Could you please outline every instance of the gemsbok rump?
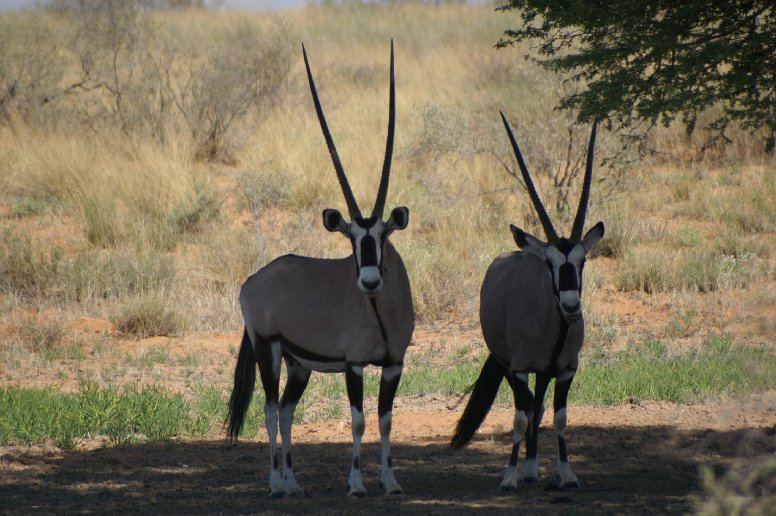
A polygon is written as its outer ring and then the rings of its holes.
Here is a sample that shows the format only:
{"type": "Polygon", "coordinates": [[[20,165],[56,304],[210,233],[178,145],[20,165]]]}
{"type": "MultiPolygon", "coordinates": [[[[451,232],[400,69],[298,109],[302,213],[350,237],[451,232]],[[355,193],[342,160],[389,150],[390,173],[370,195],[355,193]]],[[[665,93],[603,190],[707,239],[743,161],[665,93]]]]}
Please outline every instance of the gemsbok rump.
{"type": "Polygon", "coordinates": [[[496,258],[487,271],[481,288],[480,319],[484,339],[490,353],[472,390],[472,394],[458,423],[451,441],[451,447],[461,448],[469,442],[487,415],[503,379],[507,379],[513,391],[515,404],[512,452],[499,489],[512,490],[517,488],[519,447],[524,435],[526,439],[526,461],[521,478],[528,483],[539,481],[539,469],[536,457],[538,432],[544,409],[544,398],[550,379],[555,378],[554,405],[554,426],[558,440],[557,473],[560,487],[579,487],[579,482],[569,464],[565,437],[567,396],[578,365],[578,356],[584,339],[584,323],[581,304],[582,276],[586,255],[604,234],[604,225],[600,221],[582,236],[590,191],[596,131],[594,122],[587,151],[587,160],[581,196],[570,238],[559,237],[537,193],[506,117],[501,113],[502,118],[526,186],[547,238],[546,243],[515,226],[510,226],[514,240],[521,251],[506,253],[496,258]],[[529,373],[536,373],[535,394],[531,392],[528,381],[529,373]]]}
{"type": "Polygon", "coordinates": [[[351,221],[347,221],[336,209],[323,210],[323,224],[328,231],[343,233],[352,243],[353,255],[340,259],[324,259],[286,255],[276,259],[247,279],[240,292],[240,301],[245,327],[235,372],[234,386],[229,404],[228,435],[235,440],[240,433],[254,387],[257,362],[266,398],[264,409],[270,456],[269,492],[274,497],[303,492],[292,469],[291,430],[294,411],[307,385],[312,370],[323,372],[344,372],[352,419],[353,448],[348,495],[362,496],[366,494],[361,471],[361,441],[365,428],[363,405],[363,369],[370,364],[382,367],[378,404],[379,429],[381,437],[381,484],[386,494],[400,494],[402,490],[393,473],[390,449],[390,438],[393,402],[402,373],[404,356],[414,329],[414,311],[407,271],[399,254],[387,237],[394,231],[407,228],[409,211],[405,206],[393,209],[387,220],[383,219],[393,148],[395,120],[395,95],[393,45],[391,41],[389,112],[386,148],[381,178],[371,217],[362,216],[337,153],[320,104],[304,46],[303,54],[313,102],[346,203],[351,221]],[[286,362],[287,379],[282,398],[278,399],[281,360],[286,362]],[[278,424],[282,441],[282,460],[277,451],[278,424]]]}

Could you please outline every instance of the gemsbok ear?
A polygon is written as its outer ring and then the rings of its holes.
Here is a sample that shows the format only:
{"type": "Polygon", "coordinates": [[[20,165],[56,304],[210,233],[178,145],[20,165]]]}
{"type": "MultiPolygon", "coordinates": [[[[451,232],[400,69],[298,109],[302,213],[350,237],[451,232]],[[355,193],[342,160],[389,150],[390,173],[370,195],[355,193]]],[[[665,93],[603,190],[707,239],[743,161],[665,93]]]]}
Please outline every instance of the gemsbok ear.
{"type": "Polygon", "coordinates": [[[385,225],[386,236],[395,230],[402,230],[407,227],[409,219],[409,210],[405,207],[398,207],[393,209],[385,225]]]}
{"type": "Polygon", "coordinates": [[[522,250],[543,258],[547,244],[536,238],[511,223],[510,226],[514,239],[519,248],[522,250]]]}
{"type": "Polygon", "coordinates": [[[323,212],[323,222],[324,226],[328,231],[333,232],[337,231],[347,235],[348,229],[346,224],[340,212],[334,209],[325,209],[323,212]]]}
{"type": "Polygon", "coordinates": [[[590,251],[599,241],[604,235],[605,228],[603,222],[599,222],[586,233],[582,240],[582,245],[586,253],[590,251]]]}

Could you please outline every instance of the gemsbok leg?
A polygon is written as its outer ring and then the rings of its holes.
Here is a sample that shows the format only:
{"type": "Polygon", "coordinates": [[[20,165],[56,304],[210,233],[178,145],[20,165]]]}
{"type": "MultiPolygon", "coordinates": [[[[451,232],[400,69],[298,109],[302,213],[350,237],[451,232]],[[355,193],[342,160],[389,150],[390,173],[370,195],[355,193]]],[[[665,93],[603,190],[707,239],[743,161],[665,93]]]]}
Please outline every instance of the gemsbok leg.
{"type": "Polygon", "coordinates": [[[365,420],[363,408],[363,367],[355,364],[346,364],[346,387],[351,409],[351,422],[353,441],[353,451],[350,475],[349,476],[349,487],[348,496],[353,496],[362,497],[366,495],[366,490],[362,480],[361,461],[361,442],[365,429],[365,420]]]}
{"type": "Polygon", "coordinates": [[[557,469],[560,486],[577,488],[581,487],[579,481],[573,472],[568,461],[565,431],[567,419],[566,412],[567,397],[574,377],[574,371],[569,371],[558,376],[556,379],[554,395],[554,426],[558,441],[558,454],[557,469]]]}
{"type": "Polygon", "coordinates": [[[390,437],[392,422],[392,410],[394,398],[401,378],[403,367],[400,363],[382,369],[378,405],[379,426],[381,441],[381,483],[385,493],[391,495],[403,493],[403,489],[396,480],[393,472],[390,448],[390,437]]]}
{"type": "Polygon", "coordinates": [[[515,414],[513,422],[513,445],[508,464],[502,481],[498,490],[507,491],[517,490],[519,449],[528,427],[529,415],[533,401],[533,397],[528,384],[528,375],[525,373],[512,373],[510,383],[513,392],[515,407],[515,414]]]}
{"type": "Polygon", "coordinates": [[[265,417],[265,424],[269,439],[270,469],[269,489],[271,497],[282,497],[285,493],[280,472],[279,456],[277,446],[279,407],[279,385],[282,355],[280,343],[276,342],[270,343],[255,335],[255,350],[265,397],[264,413],[265,417]]]}
{"type": "Polygon", "coordinates": [[[544,411],[544,397],[550,380],[550,376],[545,374],[536,374],[536,378],[533,402],[529,419],[529,425],[526,436],[526,462],[523,477],[523,481],[527,483],[535,483],[540,481],[539,469],[537,460],[538,440],[539,429],[544,411]]]}
{"type": "Polygon", "coordinates": [[[283,472],[283,481],[285,494],[290,495],[304,492],[296,480],[293,470],[291,448],[291,436],[293,419],[296,407],[306,388],[312,371],[290,357],[286,362],[288,376],[279,408],[280,431],[282,440],[283,472]]]}

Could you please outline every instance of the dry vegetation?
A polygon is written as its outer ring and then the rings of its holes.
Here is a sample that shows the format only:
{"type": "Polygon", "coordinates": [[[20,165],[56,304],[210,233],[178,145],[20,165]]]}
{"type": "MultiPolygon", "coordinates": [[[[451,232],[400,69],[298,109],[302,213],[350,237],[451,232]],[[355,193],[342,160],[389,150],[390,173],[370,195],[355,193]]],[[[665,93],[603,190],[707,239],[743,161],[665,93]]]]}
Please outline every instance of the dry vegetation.
{"type": "MultiPolygon", "coordinates": [[[[499,108],[509,117],[553,219],[566,219],[576,203],[575,165],[589,131],[552,109],[565,86],[522,58],[521,48],[497,51],[491,47],[512,20],[485,7],[401,5],[311,8],[275,15],[194,11],[146,13],[120,1],[105,10],[0,15],[0,309],[0,383],[4,385],[53,385],[71,391],[87,380],[113,384],[166,381],[181,390],[203,379],[226,389],[233,360],[223,354],[236,348],[241,324],[236,295],[242,280],[280,253],[339,256],[348,252],[347,243],[326,233],[319,222],[323,207],[342,207],[342,199],[310,100],[301,55],[301,41],[307,46],[327,118],[357,198],[363,204],[372,202],[382,159],[387,116],[389,40],[396,40],[397,139],[388,206],[407,205],[411,212],[410,227],[393,238],[408,265],[420,327],[411,354],[444,366],[481,355],[476,325],[479,284],[489,263],[498,253],[514,249],[507,225],[511,222],[541,234],[525,194],[513,176],[513,159],[498,116],[499,108]],[[146,355],[161,346],[174,350],[157,361],[146,355]]],[[[700,349],[722,335],[738,346],[773,346],[776,327],[776,162],[738,133],[735,144],[712,155],[698,152],[703,142],[686,140],[681,129],[666,128],[652,135],[656,155],[641,158],[622,151],[623,139],[605,131],[600,134],[597,166],[589,221],[605,220],[608,236],[586,270],[587,349],[608,353],[658,338],[675,351],[700,349]]]]}

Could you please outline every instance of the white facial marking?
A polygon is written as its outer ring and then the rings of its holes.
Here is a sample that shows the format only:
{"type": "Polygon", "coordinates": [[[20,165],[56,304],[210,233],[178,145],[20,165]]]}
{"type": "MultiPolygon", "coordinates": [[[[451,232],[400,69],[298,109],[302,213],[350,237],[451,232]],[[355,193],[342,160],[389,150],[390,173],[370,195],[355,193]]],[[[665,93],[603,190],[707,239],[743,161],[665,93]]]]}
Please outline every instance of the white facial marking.
{"type": "Polygon", "coordinates": [[[566,307],[574,307],[580,304],[580,295],[578,290],[564,290],[559,293],[561,303],[564,308],[564,312],[566,307]]]}
{"type": "Polygon", "coordinates": [[[577,267],[581,264],[585,257],[585,252],[584,248],[580,245],[576,245],[568,255],[568,261],[573,264],[577,267]]]}

